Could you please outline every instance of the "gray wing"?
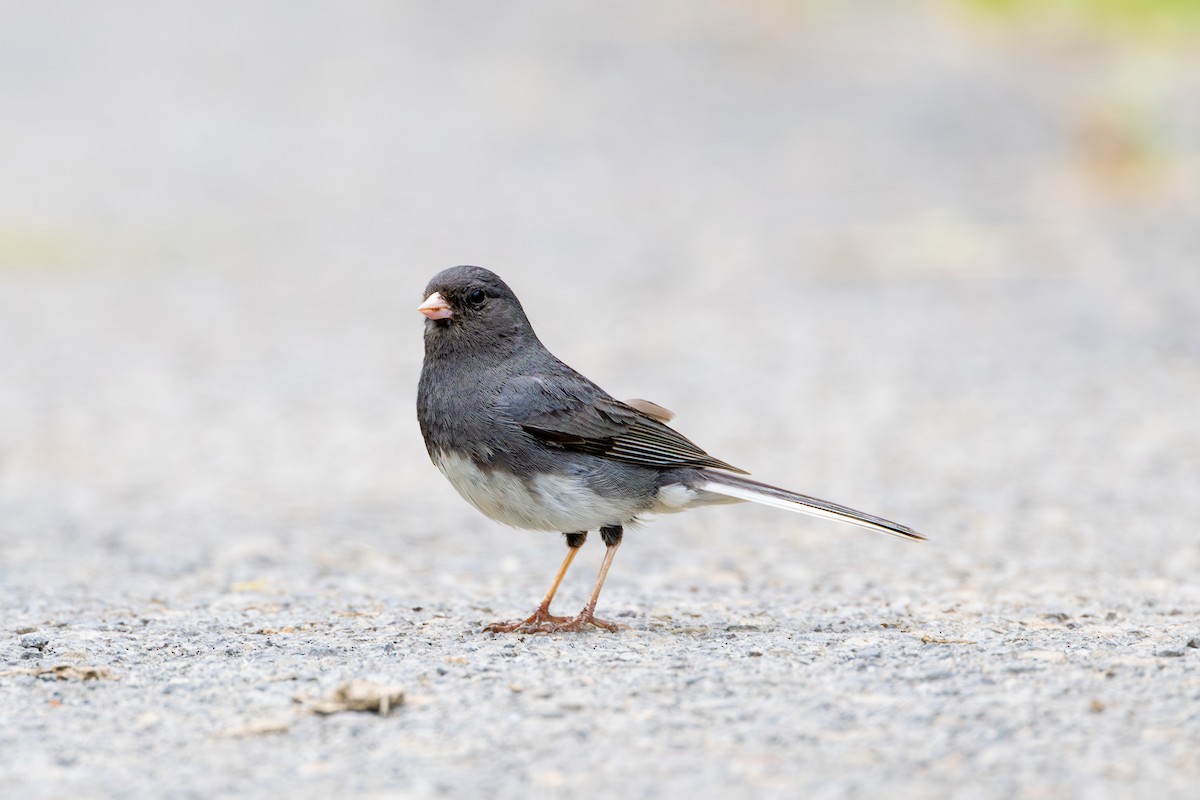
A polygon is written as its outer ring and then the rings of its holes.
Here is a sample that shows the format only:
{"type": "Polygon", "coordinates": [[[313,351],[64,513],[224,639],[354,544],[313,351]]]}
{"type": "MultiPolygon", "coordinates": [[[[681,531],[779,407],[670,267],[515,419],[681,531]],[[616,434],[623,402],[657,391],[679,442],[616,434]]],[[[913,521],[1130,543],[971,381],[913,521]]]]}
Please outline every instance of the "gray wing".
{"type": "Polygon", "coordinates": [[[528,434],[549,447],[591,454],[624,462],[662,468],[709,467],[743,473],[744,471],[711,456],[681,434],[646,414],[613,398],[594,384],[578,375],[562,376],[522,376],[507,382],[497,401],[497,411],[510,419],[528,434]]]}

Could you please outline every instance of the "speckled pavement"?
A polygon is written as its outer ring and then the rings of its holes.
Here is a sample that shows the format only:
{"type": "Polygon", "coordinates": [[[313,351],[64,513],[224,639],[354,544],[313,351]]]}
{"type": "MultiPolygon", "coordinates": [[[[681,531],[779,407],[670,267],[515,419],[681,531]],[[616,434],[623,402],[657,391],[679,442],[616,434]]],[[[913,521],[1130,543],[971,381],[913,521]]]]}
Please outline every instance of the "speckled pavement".
{"type": "MultiPolygon", "coordinates": [[[[8,9],[0,38],[0,574],[0,795],[7,797],[428,797],[1187,798],[1200,780],[1200,267],[1200,136],[1194,58],[1186,52],[1076,43],[998,27],[934,3],[565,5],[200,3],[38,4],[8,9]],[[494,268],[514,287],[548,347],[619,397],[647,397],[677,412],[676,426],[704,448],[766,480],[908,523],[931,537],[920,546],[766,508],[731,506],[650,520],[625,536],[599,610],[625,626],[616,634],[487,636],[484,624],[531,612],[563,555],[561,536],[506,530],[466,506],[426,459],[412,409],[421,355],[420,289],[437,269],[464,261],[494,268]],[[315,713],[317,701],[351,679],[404,689],[391,713],[315,713]]],[[[603,548],[591,541],[572,569],[555,608],[573,613],[588,593],[603,548]]]]}

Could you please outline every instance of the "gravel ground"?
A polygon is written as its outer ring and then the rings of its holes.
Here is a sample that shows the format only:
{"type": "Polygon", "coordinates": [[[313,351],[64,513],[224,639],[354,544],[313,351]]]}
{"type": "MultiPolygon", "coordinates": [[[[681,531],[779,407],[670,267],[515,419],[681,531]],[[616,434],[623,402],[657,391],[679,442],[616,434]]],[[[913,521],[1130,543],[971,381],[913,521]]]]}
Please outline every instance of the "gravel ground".
{"type": "MultiPolygon", "coordinates": [[[[1001,30],[932,3],[507,5],[359,3],[304,7],[278,3],[22,4],[0,32],[0,515],[0,795],[15,797],[443,796],[1191,797],[1200,778],[1200,223],[1200,124],[1196,60],[1186,52],[1001,30]],[[653,520],[625,537],[599,609],[628,626],[614,634],[491,637],[481,626],[533,610],[564,552],[559,536],[505,530],[466,506],[427,461],[412,412],[420,354],[419,292],[437,269],[462,262],[489,265],[511,282],[550,349],[619,396],[646,396],[678,412],[677,427],[715,454],[770,481],[900,520],[931,536],[919,546],[772,510],[738,505],[653,520]],[[314,713],[315,701],[355,678],[406,691],[391,713],[314,713]]],[[[555,606],[573,612],[589,590],[602,547],[588,543],[555,606]]]]}

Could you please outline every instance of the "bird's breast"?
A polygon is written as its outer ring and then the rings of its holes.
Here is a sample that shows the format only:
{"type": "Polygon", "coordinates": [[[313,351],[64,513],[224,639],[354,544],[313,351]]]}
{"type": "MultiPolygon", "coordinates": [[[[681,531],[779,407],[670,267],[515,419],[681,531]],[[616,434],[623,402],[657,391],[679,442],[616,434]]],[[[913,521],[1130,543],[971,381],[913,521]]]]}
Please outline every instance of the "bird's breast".
{"type": "Polygon", "coordinates": [[[604,496],[592,489],[583,475],[537,473],[526,477],[500,467],[482,468],[468,456],[442,450],[433,452],[433,461],[462,497],[491,519],[518,528],[536,530],[571,532],[595,530],[603,526],[629,523],[640,512],[646,510],[645,503],[633,498],[604,496]]]}

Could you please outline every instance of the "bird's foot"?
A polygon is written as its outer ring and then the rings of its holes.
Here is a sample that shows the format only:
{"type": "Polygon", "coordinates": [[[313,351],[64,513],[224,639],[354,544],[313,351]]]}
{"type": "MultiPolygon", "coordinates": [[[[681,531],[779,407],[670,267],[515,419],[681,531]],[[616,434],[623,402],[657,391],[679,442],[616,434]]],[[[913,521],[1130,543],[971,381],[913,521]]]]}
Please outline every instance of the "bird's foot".
{"type": "Polygon", "coordinates": [[[590,624],[615,633],[618,629],[618,624],[595,617],[591,609],[586,608],[574,617],[565,617],[550,615],[547,609],[539,608],[532,616],[522,621],[508,622],[497,622],[486,627],[483,631],[494,633],[542,633],[581,632],[590,624]]]}
{"type": "Polygon", "coordinates": [[[615,623],[595,617],[591,609],[585,608],[580,614],[561,623],[555,624],[549,632],[579,632],[585,630],[587,625],[591,625],[605,629],[613,633],[617,632],[619,626],[615,623]]]}
{"type": "Polygon", "coordinates": [[[508,622],[496,622],[485,627],[483,631],[493,633],[507,633],[520,632],[524,633],[549,632],[553,629],[548,627],[566,623],[573,618],[551,615],[548,607],[539,607],[531,616],[524,620],[508,622]]]}

